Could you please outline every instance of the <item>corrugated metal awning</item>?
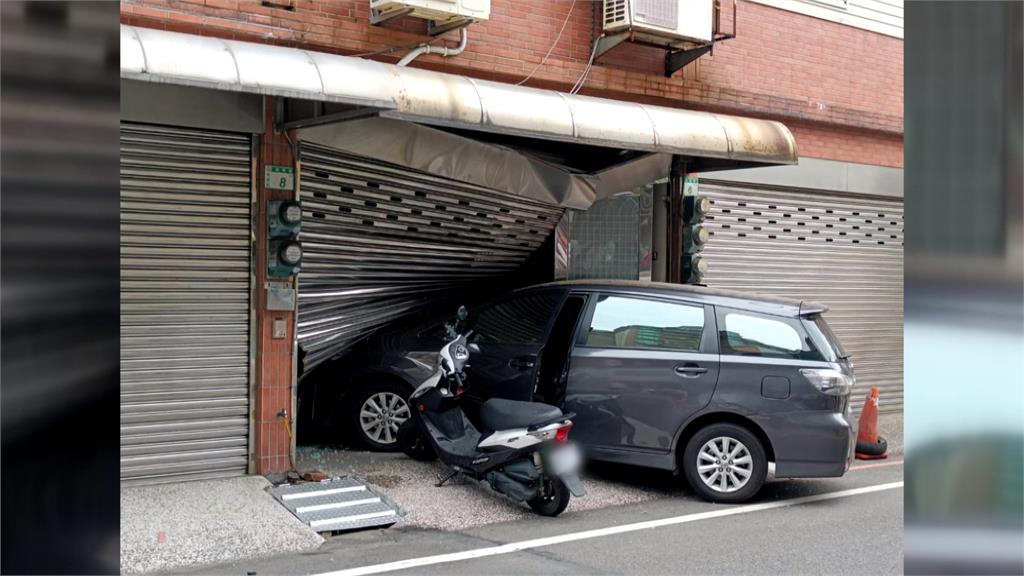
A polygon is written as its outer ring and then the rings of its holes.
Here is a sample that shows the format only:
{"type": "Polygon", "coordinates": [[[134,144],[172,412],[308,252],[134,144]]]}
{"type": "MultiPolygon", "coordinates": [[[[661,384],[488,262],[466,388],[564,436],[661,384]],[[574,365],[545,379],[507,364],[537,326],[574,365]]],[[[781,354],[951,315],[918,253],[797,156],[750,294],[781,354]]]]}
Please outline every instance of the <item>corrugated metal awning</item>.
{"type": "Polygon", "coordinates": [[[778,122],[561,93],[376,62],[360,58],[121,25],[121,78],[170,83],[366,106],[381,109],[380,116],[433,125],[605,147],[723,160],[721,167],[737,168],[757,165],[794,164],[798,158],[794,138],[785,126],[778,122]]]}

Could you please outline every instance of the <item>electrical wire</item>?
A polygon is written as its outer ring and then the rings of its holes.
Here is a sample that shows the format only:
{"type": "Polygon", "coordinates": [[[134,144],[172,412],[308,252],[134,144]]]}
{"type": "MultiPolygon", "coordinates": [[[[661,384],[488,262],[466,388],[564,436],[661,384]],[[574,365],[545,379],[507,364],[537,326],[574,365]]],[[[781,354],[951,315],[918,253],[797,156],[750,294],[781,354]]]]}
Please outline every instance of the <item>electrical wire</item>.
{"type": "Polygon", "coordinates": [[[584,71],[577,80],[573,87],[569,92],[569,94],[577,94],[586,82],[594,62],[598,46],[598,42],[596,40],[593,44],[593,48],[587,65],[584,71]]]}
{"type": "Polygon", "coordinates": [[[524,78],[515,84],[517,86],[521,85],[531,79],[534,75],[545,63],[559,42],[565,29],[569,19],[577,3],[577,0],[573,0],[572,4],[569,9],[560,29],[555,39],[544,56],[535,68],[524,78]]]}

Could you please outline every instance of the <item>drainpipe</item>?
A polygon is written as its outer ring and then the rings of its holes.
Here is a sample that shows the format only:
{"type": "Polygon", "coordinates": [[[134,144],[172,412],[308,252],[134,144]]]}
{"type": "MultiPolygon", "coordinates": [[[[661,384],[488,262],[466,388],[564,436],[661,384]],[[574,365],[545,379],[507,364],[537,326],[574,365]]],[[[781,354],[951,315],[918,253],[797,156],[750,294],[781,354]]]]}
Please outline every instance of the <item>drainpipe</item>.
{"type": "Polygon", "coordinates": [[[468,36],[467,29],[464,27],[460,29],[460,42],[456,47],[452,48],[445,46],[437,47],[424,44],[416,48],[404,56],[397,64],[399,66],[406,66],[421,55],[426,54],[438,54],[444,57],[455,56],[461,54],[467,46],[468,40],[468,36]]]}

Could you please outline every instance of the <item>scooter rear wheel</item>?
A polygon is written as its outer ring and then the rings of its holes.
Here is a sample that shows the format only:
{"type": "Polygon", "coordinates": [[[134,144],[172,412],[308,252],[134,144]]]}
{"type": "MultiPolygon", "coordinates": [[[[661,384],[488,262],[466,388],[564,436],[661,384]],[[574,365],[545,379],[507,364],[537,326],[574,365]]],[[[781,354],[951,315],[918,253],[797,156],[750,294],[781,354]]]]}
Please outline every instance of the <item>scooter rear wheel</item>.
{"type": "Polygon", "coordinates": [[[545,477],[541,479],[542,485],[541,494],[532,499],[527,502],[533,511],[543,516],[554,517],[562,513],[568,505],[571,495],[569,490],[562,480],[556,477],[545,477]]]}
{"type": "Polygon", "coordinates": [[[400,425],[397,431],[397,443],[402,452],[414,460],[426,462],[436,460],[437,456],[434,450],[417,425],[412,419],[408,419],[400,425]]]}

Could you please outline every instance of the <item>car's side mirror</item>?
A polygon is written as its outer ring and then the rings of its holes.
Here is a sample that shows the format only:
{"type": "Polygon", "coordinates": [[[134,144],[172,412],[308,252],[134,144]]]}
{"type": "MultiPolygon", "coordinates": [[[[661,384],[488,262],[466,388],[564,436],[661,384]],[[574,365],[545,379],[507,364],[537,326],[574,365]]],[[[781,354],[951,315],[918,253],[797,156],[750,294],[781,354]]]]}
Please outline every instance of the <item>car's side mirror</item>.
{"type": "Polygon", "coordinates": [[[480,353],[480,348],[478,344],[476,343],[469,343],[467,347],[470,352],[475,353],[480,353]]]}

